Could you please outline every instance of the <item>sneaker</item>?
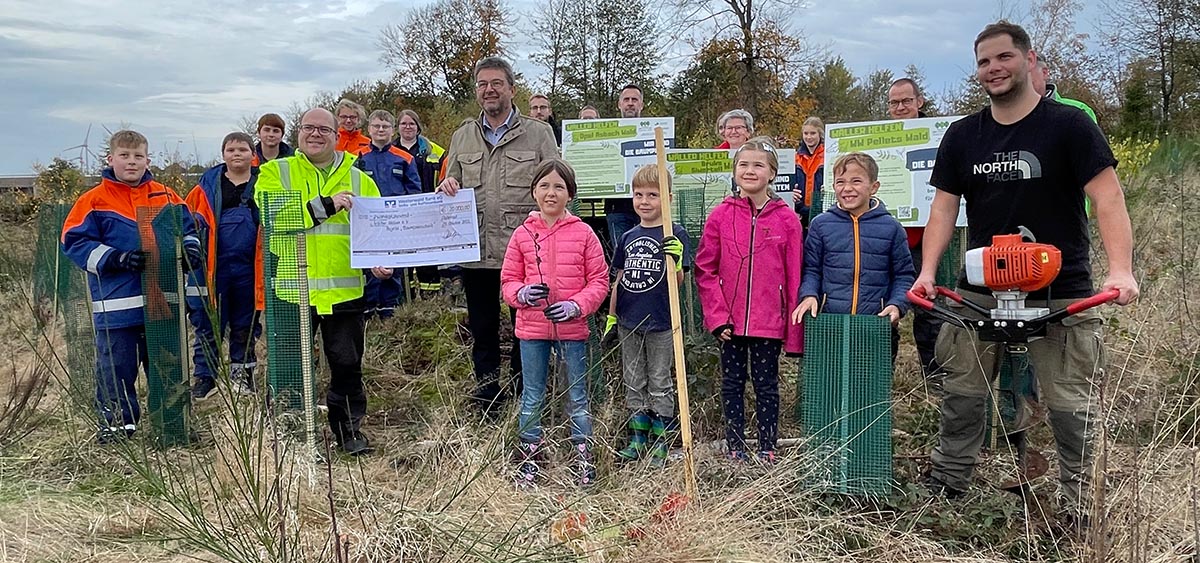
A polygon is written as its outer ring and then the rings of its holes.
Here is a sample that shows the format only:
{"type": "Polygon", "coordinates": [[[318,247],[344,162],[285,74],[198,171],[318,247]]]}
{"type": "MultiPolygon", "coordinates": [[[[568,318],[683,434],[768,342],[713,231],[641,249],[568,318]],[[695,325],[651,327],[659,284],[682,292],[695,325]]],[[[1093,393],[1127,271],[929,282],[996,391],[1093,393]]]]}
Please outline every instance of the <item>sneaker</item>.
{"type": "Polygon", "coordinates": [[[240,394],[246,396],[251,396],[256,394],[255,386],[252,374],[244,366],[236,366],[230,369],[230,377],[234,389],[240,394]]]}
{"type": "Polygon", "coordinates": [[[136,431],[136,424],[126,424],[122,426],[107,426],[99,428],[97,435],[97,442],[102,445],[107,445],[116,443],[122,440],[128,439],[133,437],[136,431]]]}
{"type": "Polygon", "coordinates": [[[595,460],[590,448],[586,442],[582,442],[574,445],[577,455],[577,479],[580,486],[585,488],[593,485],[596,480],[596,473],[595,460]]]}
{"type": "Polygon", "coordinates": [[[352,436],[338,444],[338,449],[344,453],[351,456],[358,456],[371,453],[373,449],[370,445],[369,440],[361,432],[355,431],[352,436]]]}
{"type": "Polygon", "coordinates": [[[195,378],[192,390],[192,398],[196,401],[202,401],[216,394],[217,388],[215,379],[210,377],[199,377],[195,378]]]}
{"type": "Polygon", "coordinates": [[[739,450],[729,450],[726,454],[726,460],[739,464],[748,462],[749,458],[745,451],[739,450]]]}
{"type": "Polygon", "coordinates": [[[758,451],[757,458],[758,462],[764,465],[773,466],[778,462],[775,450],[758,451]]]}
{"type": "Polygon", "coordinates": [[[535,487],[539,469],[537,461],[540,458],[541,442],[519,442],[515,458],[518,462],[517,472],[514,480],[518,487],[535,487]]]}

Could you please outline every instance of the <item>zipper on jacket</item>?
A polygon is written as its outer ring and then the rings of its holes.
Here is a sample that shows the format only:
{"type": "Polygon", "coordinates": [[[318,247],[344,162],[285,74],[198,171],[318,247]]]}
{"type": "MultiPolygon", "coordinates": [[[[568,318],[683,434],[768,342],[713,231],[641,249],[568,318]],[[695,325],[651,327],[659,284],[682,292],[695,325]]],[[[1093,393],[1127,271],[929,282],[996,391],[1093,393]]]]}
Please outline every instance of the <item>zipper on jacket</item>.
{"type": "Polygon", "coordinates": [[[858,217],[851,215],[853,230],[854,258],[854,262],[852,282],[852,299],[850,313],[852,315],[857,314],[857,305],[859,294],[860,270],[860,263],[861,259],[860,250],[860,237],[858,217]]]}
{"type": "Polygon", "coordinates": [[[754,254],[754,246],[756,227],[759,211],[755,210],[755,206],[753,201],[747,199],[751,209],[751,228],[749,242],[748,274],[747,279],[746,302],[746,308],[744,330],[744,335],[748,335],[750,324],[750,317],[752,297],[753,264],[754,254]]]}

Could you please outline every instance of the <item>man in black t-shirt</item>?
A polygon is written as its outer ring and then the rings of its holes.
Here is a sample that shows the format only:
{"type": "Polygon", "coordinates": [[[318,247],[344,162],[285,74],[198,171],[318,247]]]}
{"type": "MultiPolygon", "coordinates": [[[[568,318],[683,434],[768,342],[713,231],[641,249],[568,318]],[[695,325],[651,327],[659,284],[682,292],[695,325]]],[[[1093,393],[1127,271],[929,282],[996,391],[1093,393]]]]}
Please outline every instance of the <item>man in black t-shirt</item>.
{"type": "MultiPolygon", "coordinates": [[[[1118,304],[1126,305],[1138,297],[1138,287],[1132,272],[1132,230],[1115,170],[1116,161],[1101,132],[1082,111],[1043,99],[1029,85],[1029,71],[1036,62],[1027,33],[1019,26],[1003,21],[988,25],[975,40],[977,75],[993,105],[952,124],[941,143],[930,182],[937,188],[924,238],[923,265],[913,290],[933,298],[936,268],[954,229],[960,197],[965,197],[971,249],[989,245],[994,234],[1014,233],[1024,225],[1042,242],[1056,245],[1063,253],[1063,269],[1050,288],[1029,295],[1031,305],[1048,299],[1052,310],[1093,294],[1086,215],[1084,211],[1085,194],[1092,199],[1108,263],[1108,276],[1101,287],[1119,290],[1118,304]]],[[[1029,356],[1056,439],[1064,508],[1069,523],[1085,524],[1091,492],[1091,440],[1097,401],[1092,385],[1105,366],[1100,316],[1089,310],[1048,327],[1047,336],[1029,344],[1029,356]]],[[[937,341],[936,356],[946,372],[939,439],[932,455],[933,468],[925,483],[937,492],[955,495],[967,489],[985,434],[986,403],[998,346],[980,342],[971,331],[946,323],[937,341]]],[[[960,292],[986,306],[995,306],[987,289],[969,285],[960,277],[960,292]]]]}

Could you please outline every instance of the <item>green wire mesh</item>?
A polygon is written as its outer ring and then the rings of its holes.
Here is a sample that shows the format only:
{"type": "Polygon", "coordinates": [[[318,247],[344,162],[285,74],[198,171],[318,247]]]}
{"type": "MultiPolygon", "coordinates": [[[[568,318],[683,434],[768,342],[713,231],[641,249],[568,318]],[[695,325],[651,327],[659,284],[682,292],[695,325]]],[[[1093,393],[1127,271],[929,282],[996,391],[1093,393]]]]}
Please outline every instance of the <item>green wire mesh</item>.
{"type": "Polygon", "coordinates": [[[72,203],[47,203],[39,206],[37,221],[37,239],[33,270],[33,294],[38,310],[38,322],[52,340],[58,342],[56,315],[62,316],[62,340],[65,344],[66,358],[65,365],[71,398],[74,404],[91,411],[94,392],[95,340],[93,320],[85,272],[76,267],[61,251],[60,239],[63,226],[71,208],[72,203]]]}
{"type": "Polygon", "coordinates": [[[939,263],[934,282],[938,285],[952,288],[956,286],[962,269],[967,247],[967,227],[958,227],[951,238],[948,246],[939,263]]]}
{"type": "Polygon", "coordinates": [[[891,354],[891,327],[887,319],[875,316],[822,314],[805,320],[805,353],[802,382],[802,420],[805,430],[811,438],[818,462],[812,485],[818,489],[844,494],[879,496],[888,494],[892,487],[892,461],[890,396],[892,375],[891,354]]]}
{"type": "MultiPolygon", "coordinates": [[[[687,249],[688,254],[686,263],[694,263],[695,254],[702,235],[704,226],[711,207],[703,189],[696,187],[680,187],[673,192],[674,207],[672,217],[673,222],[682,226],[688,234],[691,243],[687,249]]],[[[703,313],[692,275],[688,275],[681,286],[680,301],[682,327],[686,334],[696,334],[703,333],[703,313]]]]}
{"type": "MultiPolygon", "coordinates": [[[[299,193],[293,192],[258,194],[263,224],[263,257],[265,296],[265,332],[269,356],[267,364],[267,377],[272,405],[281,410],[311,412],[315,407],[315,370],[312,359],[313,338],[310,324],[306,320],[309,314],[306,259],[305,248],[304,206],[299,193]],[[305,370],[309,370],[307,393],[305,386],[305,370]],[[305,396],[311,397],[306,405],[305,396]],[[306,260],[298,260],[302,255],[306,260]]],[[[305,423],[312,426],[313,422],[309,420],[305,423]]]]}
{"type": "Polygon", "coordinates": [[[145,334],[149,360],[147,379],[148,385],[147,410],[155,438],[161,447],[188,444],[189,437],[190,402],[186,312],[184,301],[185,279],[181,268],[182,246],[182,217],[186,210],[182,205],[168,205],[161,208],[138,208],[138,224],[143,247],[149,254],[146,268],[141,276],[144,296],[145,334]]]}

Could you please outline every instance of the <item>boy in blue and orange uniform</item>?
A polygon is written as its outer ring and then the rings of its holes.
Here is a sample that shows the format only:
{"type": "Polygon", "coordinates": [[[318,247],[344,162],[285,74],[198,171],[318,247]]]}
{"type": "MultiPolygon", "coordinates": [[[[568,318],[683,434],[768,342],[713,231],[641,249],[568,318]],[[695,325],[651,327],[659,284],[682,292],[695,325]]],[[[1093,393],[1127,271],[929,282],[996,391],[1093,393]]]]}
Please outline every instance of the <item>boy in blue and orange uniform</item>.
{"type": "Polygon", "coordinates": [[[282,117],[274,113],[267,113],[260,117],[257,123],[257,133],[259,141],[254,147],[254,156],[251,165],[257,167],[271,160],[293,156],[295,150],[283,140],[286,125],[282,117]]]}
{"type": "Polygon", "coordinates": [[[256,363],[254,345],[261,332],[257,311],[261,309],[261,256],[259,240],[259,214],[253,198],[258,168],[251,165],[254,158],[251,136],[235,131],[222,140],[223,163],[208,169],[187,196],[187,204],[194,215],[198,233],[207,250],[207,276],[208,300],[198,296],[188,296],[189,316],[195,329],[193,398],[201,401],[216,392],[215,373],[211,365],[221,357],[216,335],[229,331],[230,379],[238,391],[244,394],[252,394],[255,388],[253,374],[256,363]]]}
{"type": "MultiPolygon", "coordinates": [[[[142,249],[138,226],[138,209],[185,204],[175,192],[153,180],[148,168],[148,140],[139,133],[123,129],[112,136],[109,143],[108,167],[103,172],[101,183],[79,197],[64,224],[61,241],[63,253],[74,263],[87,271],[97,350],[96,363],[96,406],[101,424],[98,439],[102,443],[133,434],[141,414],[135,387],[139,362],[144,370],[148,364],[141,272],[145,269],[148,256],[142,249]]],[[[204,261],[190,213],[183,213],[184,270],[202,270],[204,261]]]]}
{"type": "MultiPolygon", "coordinates": [[[[375,110],[369,115],[368,126],[371,142],[353,153],[360,158],[354,164],[374,180],[382,196],[398,196],[422,193],[422,184],[413,156],[392,144],[395,128],[395,116],[386,110],[375,110]]],[[[408,276],[394,275],[391,279],[382,280],[369,276],[364,291],[367,317],[377,313],[380,318],[391,318],[401,294],[401,282],[408,276]]]]}

